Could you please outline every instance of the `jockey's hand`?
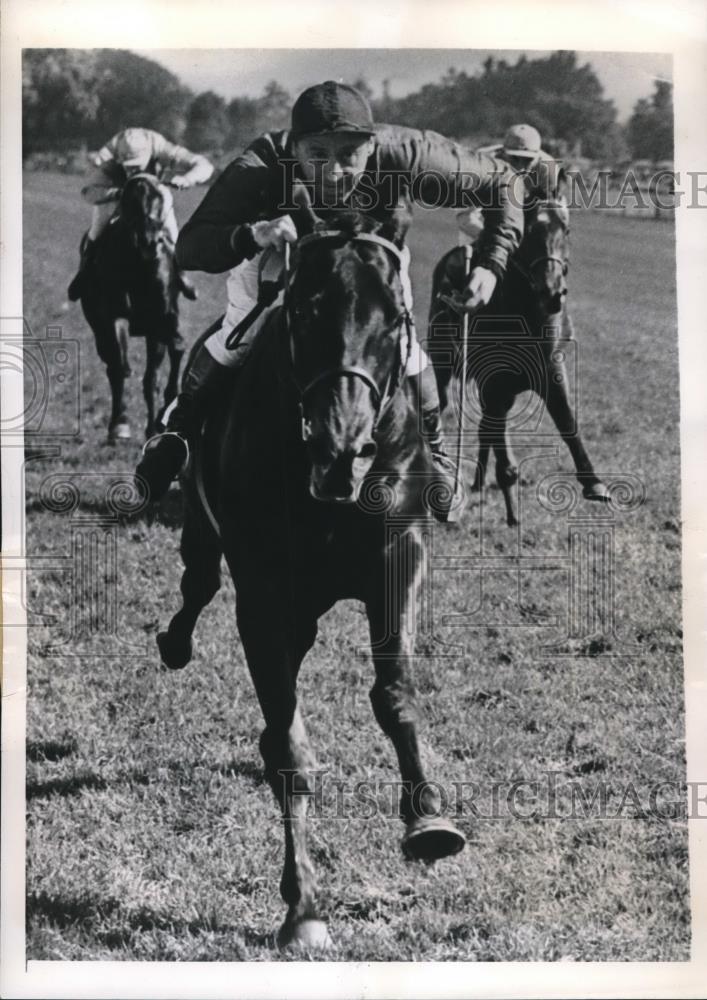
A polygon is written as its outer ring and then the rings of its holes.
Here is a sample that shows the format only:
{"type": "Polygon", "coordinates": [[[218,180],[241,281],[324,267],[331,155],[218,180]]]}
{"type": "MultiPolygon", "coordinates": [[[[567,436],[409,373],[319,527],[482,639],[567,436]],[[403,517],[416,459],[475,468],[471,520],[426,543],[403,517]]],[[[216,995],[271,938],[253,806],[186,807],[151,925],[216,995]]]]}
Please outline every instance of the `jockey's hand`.
{"type": "Polygon", "coordinates": [[[173,187],[179,189],[184,189],[188,188],[192,186],[190,181],[186,177],[182,175],[178,175],[171,178],[170,185],[173,187]]]}
{"type": "Polygon", "coordinates": [[[288,215],[276,219],[257,222],[250,226],[256,243],[262,248],[274,247],[281,252],[284,248],[285,243],[295,243],[298,237],[294,223],[290,216],[288,215]]]}
{"type": "Polygon", "coordinates": [[[488,304],[496,287],[497,277],[491,270],[477,266],[471,272],[469,281],[464,290],[464,294],[460,304],[461,310],[471,312],[488,304]]]}

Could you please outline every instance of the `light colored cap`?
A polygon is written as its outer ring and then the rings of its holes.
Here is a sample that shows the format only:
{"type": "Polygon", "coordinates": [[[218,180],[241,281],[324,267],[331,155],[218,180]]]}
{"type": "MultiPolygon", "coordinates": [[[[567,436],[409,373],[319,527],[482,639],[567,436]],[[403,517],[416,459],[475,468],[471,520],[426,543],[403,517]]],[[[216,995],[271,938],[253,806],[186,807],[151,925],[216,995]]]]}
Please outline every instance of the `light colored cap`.
{"type": "Polygon", "coordinates": [[[142,128],[128,128],[119,135],[116,144],[116,158],[122,165],[127,167],[134,166],[147,167],[152,151],[148,136],[142,128]]]}
{"type": "Polygon", "coordinates": [[[534,158],[541,152],[541,139],[539,131],[528,124],[519,124],[510,127],[505,136],[503,144],[503,150],[506,155],[534,158]]]}

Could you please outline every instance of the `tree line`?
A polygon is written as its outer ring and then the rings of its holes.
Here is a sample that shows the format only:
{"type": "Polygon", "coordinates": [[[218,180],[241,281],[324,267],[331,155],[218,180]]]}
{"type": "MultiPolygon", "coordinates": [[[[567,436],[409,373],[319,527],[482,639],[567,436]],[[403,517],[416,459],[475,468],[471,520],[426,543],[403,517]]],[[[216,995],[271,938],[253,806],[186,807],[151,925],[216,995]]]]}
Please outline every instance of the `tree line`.
{"type": "MultiPolygon", "coordinates": [[[[638,101],[626,126],[618,122],[615,104],[604,96],[603,87],[590,64],[581,64],[573,51],[559,51],[535,60],[522,55],[513,63],[490,56],[476,76],[451,67],[438,82],[425,84],[416,92],[394,99],[385,80],[382,95],[376,98],[368,81],[363,78],[351,81],[369,96],[376,120],[438,130],[442,120],[444,133],[475,147],[495,140],[512,124],[523,120],[539,129],[551,153],[615,162],[628,158],[671,159],[673,155],[672,86],[657,80],[653,96],[638,101]]],[[[294,96],[273,79],[259,97],[238,96],[229,101],[211,90],[196,94],[170,72],[152,60],[124,50],[27,49],[23,57],[23,154],[101,147],[117,130],[133,125],[152,128],[193,149],[217,154],[239,152],[260,132],[287,127],[294,96]]]]}

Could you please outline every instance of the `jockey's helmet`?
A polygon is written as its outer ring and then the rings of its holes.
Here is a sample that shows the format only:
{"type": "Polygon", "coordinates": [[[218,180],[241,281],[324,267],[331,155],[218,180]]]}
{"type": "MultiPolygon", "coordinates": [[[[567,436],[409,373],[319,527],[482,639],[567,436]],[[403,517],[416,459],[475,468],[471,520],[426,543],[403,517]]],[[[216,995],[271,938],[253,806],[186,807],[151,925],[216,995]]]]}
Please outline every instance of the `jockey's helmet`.
{"type": "Polygon", "coordinates": [[[375,131],[371,108],[366,98],[354,87],[331,80],[306,89],[296,100],[292,110],[292,133],[295,138],[330,133],[352,133],[360,135],[362,139],[372,136],[375,131]]]}
{"type": "Polygon", "coordinates": [[[123,167],[138,167],[144,170],[149,163],[152,151],[148,136],[144,130],[139,128],[128,128],[121,133],[116,142],[116,158],[123,167]]]}
{"type": "Polygon", "coordinates": [[[509,128],[504,138],[503,145],[503,155],[532,159],[536,159],[541,152],[541,136],[537,129],[527,124],[517,124],[509,128]]]}

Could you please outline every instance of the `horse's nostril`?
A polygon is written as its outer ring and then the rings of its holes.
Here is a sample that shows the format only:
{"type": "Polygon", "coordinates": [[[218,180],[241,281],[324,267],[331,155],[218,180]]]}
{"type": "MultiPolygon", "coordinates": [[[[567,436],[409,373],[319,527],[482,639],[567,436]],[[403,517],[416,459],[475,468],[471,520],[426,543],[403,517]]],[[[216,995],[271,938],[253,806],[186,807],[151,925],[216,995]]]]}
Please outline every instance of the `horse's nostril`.
{"type": "Polygon", "coordinates": [[[376,457],[377,451],[377,445],[372,441],[362,446],[358,453],[357,458],[368,460],[376,457]]]}

